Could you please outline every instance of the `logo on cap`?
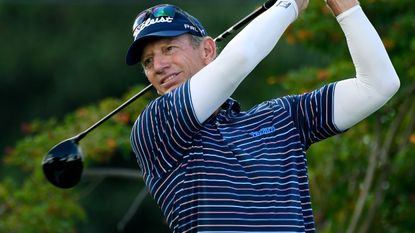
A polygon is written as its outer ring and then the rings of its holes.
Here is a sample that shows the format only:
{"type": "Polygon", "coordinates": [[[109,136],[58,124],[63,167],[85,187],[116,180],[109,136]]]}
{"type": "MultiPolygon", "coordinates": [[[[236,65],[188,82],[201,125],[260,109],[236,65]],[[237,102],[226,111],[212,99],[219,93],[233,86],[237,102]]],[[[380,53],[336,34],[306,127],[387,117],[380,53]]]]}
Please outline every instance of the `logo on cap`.
{"type": "Polygon", "coordinates": [[[187,29],[194,30],[192,31],[198,32],[198,29],[194,26],[188,24],[184,24],[184,28],[187,29]]]}
{"type": "Polygon", "coordinates": [[[134,38],[137,37],[140,32],[146,28],[152,25],[160,23],[170,23],[174,20],[173,19],[172,17],[159,17],[154,19],[149,18],[142,23],[135,27],[133,34],[134,38]]]}

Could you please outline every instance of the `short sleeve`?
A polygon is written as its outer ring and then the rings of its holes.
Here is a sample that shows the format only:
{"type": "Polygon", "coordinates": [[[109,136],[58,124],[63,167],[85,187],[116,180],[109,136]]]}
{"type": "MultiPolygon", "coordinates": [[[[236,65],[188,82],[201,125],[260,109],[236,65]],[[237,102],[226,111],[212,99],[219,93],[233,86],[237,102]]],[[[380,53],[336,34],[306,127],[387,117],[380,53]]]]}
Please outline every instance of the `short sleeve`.
{"type": "Polygon", "coordinates": [[[287,96],[280,99],[282,105],[289,111],[294,123],[300,134],[301,140],[304,144],[306,149],[312,144],[342,132],[343,131],[338,130],[334,123],[333,112],[333,102],[334,92],[336,84],[332,83],[314,91],[300,95],[287,96]]]}

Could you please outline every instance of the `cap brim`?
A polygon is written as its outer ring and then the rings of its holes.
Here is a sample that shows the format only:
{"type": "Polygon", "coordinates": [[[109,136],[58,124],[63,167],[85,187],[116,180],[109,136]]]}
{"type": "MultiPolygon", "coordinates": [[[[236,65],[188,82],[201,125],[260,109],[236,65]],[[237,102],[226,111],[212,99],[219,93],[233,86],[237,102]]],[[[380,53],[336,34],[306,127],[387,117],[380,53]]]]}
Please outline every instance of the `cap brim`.
{"type": "Polygon", "coordinates": [[[184,30],[176,31],[178,30],[174,31],[164,31],[147,34],[141,37],[136,39],[130,46],[127,52],[126,59],[127,66],[128,65],[133,65],[139,62],[141,58],[141,55],[143,47],[145,41],[151,38],[158,37],[173,37],[188,33],[188,31],[184,30]]]}

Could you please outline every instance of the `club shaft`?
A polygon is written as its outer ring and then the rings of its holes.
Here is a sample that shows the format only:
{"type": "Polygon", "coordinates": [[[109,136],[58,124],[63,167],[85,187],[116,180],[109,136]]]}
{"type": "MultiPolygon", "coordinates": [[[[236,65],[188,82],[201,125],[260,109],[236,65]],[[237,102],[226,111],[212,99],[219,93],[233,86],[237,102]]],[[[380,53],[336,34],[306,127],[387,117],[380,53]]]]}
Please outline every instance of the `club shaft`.
{"type": "Polygon", "coordinates": [[[215,41],[219,42],[221,41],[233,33],[233,32],[238,30],[245,25],[264,12],[268,9],[273,5],[275,4],[277,0],[270,0],[266,2],[261,6],[254,11],[252,12],[248,15],[232,26],[227,30],[215,38],[215,41]]]}
{"type": "Polygon", "coordinates": [[[140,97],[147,93],[152,87],[152,84],[149,85],[143,89],[138,93],[133,96],[121,105],[108,114],[100,120],[90,127],[73,138],[77,144],[82,138],[83,138],[90,132],[96,128],[114,115],[116,114],[130,104],[140,97]]]}
{"type": "MultiPolygon", "coordinates": [[[[108,114],[100,120],[85,130],[74,137],[72,139],[77,143],[93,130],[99,126],[113,116],[140,97],[147,93],[154,86],[150,83],[149,85],[133,96],[121,105],[108,114]]],[[[232,26],[227,30],[218,36],[214,39],[217,43],[221,41],[248,23],[274,5],[277,0],[269,0],[245,17],[232,26]]]]}

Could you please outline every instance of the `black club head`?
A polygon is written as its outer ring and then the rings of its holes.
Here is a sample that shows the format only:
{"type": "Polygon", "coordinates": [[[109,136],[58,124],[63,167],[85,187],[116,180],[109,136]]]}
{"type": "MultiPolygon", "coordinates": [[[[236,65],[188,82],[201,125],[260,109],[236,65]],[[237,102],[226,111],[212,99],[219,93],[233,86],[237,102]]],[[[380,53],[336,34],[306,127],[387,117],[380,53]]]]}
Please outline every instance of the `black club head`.
{"type": "Polygon", "coordinates": [[[78,184],[81,179],[83,169],[82,154],[81,150],[77,143],[74,139],[68,139],[58,144],[51,149],[45,157],[42,162],[43,171],[47,179],[54,185],[60,188],[65,188],[63,189],[71,188],[78,184]]]}

